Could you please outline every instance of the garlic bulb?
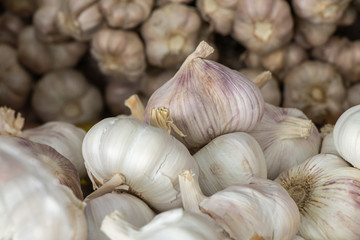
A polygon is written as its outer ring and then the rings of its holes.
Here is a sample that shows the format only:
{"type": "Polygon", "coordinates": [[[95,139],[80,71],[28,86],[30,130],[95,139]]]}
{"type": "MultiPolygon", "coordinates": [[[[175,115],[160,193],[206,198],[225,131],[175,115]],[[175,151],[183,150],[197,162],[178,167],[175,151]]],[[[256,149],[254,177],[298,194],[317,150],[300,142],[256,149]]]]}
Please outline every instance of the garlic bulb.
{"type": "Polygon", "coordinates": [[[85,215],[87,219],[88,227],[88,240],[105,240],[110,239],[100,230],[101,224],[106,215],[110,214],[115,211],[122,217],[122,219],[135,227],[139,228],[151,221],[155,214],[145,203],[138,198],[126,193],[119,194],[115,193],[109,193],[102,196],[93,199],[87,202],[85,209],[85,215]]]}
{"type": "Polygon", "coordinates": [[[360,95],[358,94],[360,90],[360,83],[357,83],[347,88],[346,98],[345,109],[347,109],[353,106],[358,105],[360,104],[360,95]]]}
{"type": "Polygon", "coordinates": [[[213,61],[205,59],[214,49],[205,42],[201,42],[194,52],[188,57],[173,78],[168,81],[151,96],[146,107],[145,114],[145,122],[150,123],[150,110],[163,106],[169,108],[172,114],[172,118],[175,124],[186,136],[184,138],[175,134],[175,136],[185,144],[189,148],[198,148],[203,146],[219,135],[232,132],[241,131],[248,131],[254,128],[261,118],[263,113],[264,100],[258,87],[251,81],[239,72],[213,61]]]}
{"type": "Polygon", "coordinates": [[[202,148],[195,154],[193,156],[199,166],[199,182],[202,192],[207,196],[211,195],[232,185],[241,184],[245,183],[252,177],[267,178],[267,169],[264,154],[259,144],[253,137],[248,134],[240,132],[235,132],[218,136],[202,148]]]}
{"type": "Polygon", "coordinates": [[[100,91],[87,81],[81,73],[75,70],[69,69],[63,69],[61,70],[53,71],[45,75],[36,83],[32,97],[32,106],[36,114],[44,121],[63,121],[76,124],[81,123],[86,123],[98,119],[102,111],[103,106],[102,97],[100,91]]]}
{"type": "Polygon", "coordinates": [[[23,27],[24,27],[24,23],[21,18],[15,15],[8,12],[6,12],[0,15],[0,44],[7,44],[12,46],[13,47],[17,46],[17,41],[18,35],[23,27]]]}
{"type": "Polygon", "coordinates": [[[283,107],[294,107],[304,111],[305,114],[317,124],[334,123],[344,110],[343,107],[343,102],[345,98],[346,91],[341,77],[334,68],[334,67],[329,64],[317,61],[306,61],[290,70],[286,76],[284,82],[283,107]]]}
{"type": "Polygon", "coordinates": [[[308,158],[319,153],[321,141],[321,138],[315,125],[306,116],[302,111],[294,108],[282,108],[274,106],[270,104],[265,104],[265,110],[263,118],[249,134],[255,138],[259,143],[264,153],[267,166],[268,176],[269,179],[274,179],[283,171],[291,167],[299,164],[303,162],[308,158]]]}
{"type": "Polygon", "coordinates": [[[127,240],[145,239],[150,240],[160,240],[164,239],[171,240],[183,239],[192,240],[214,240],[225,239],[223,233],[215,231],[219,228],[211,221],[207,218],[198,214],[187,212],[182,209],[178,208],[161,213],[154,217],[153,220],[146,225],[140,228],[138,228],[126,221],[123,216],[116,211],[106,216],[101,226],[101,228],[111,240],[118,240],[122,239],[127,240]]]}
{"type": "Polygon", "coordinates": [[[285,188],[296,203],[300,211],[301,217],[301,222],[299,232],[306,239],[358,239],[360,235],[360,231],[359,227],[360,221],[358,217],[360,213],[359,207],[359,184],[360,170],[351,167],[343,160],[339,157],[332,154],[320,154],[310,158],[305,162],[300,165],[291,168],[281,173],[275,181],[279,183],[285,188]]]}
{"type": "Polygon", "coordinates": [[[334,142],[334,137],[333,135],[334,125],[330,124],[326,124],[320,129],[320,133],[322,138],[322,141],[320,153],[326,154],[326,153],[335,155],[340,156],[340,155],[337,151],[334,142]]]}
{"type": "Polygon", "coordinates": [[[2,0],[1,3],[4,8],[8,11],[20,16],[24,18],[31,17],[35,11],[37,6],[36,1],[37,0],[2,0]]]}
{"type": "Polygon", "coordinates": [[[106,19],[109,26],[115,28],[120,28],[127,29],[134,28],[140,24],[148,18],[154,4],[154,0],[140,0],[128,1],[106,0],[100,0],[98,4],[100,10],[103,15],[106,19]]]}
{"type": "MultiPolygon", "coordinates": [[[[350,26],[354,24],[357,18],[357,11],[351,4],[345,11],[342,16],[337,22],[337,25],[340,26],[350,26]]],[[[354,2],[355,1],[352,1],[352,5],[354,2]]]]}
{"type": "Polygon", "coordinates": [[[33,72],[37,74],[44,74],[52,70],[76,66],[80,59],[85,53],[88,47],[83,43],[72,41],[63,42],[58,44],[48,44],[40,42],[36,37],[36,33],[34,27],[25,27],[21,32],[19,36],[18,49],[18,55],[19,61],[23,64],[33,72]]]}
{"type": "Polygon", "coordinates": [[[359,127],[357,120],[360,113],[360,105],[357,105],[350,108],[343,113],[337,121],[334,127],[333,133],[334,143],[337,151],[344,159],[355,167],[360,168],[360,152],[357,145],[358,141],[356,140],[358,139],[357,130],[359,127]]]}
{"type": "Polygon", "coordinates": [[[184,145],[163,130],[146,124],[134,118],[125,116],[118,116],[104,119],[94,125],[87,133],[83,141],[82,151],[89,177],[93,183],[95,189],[100,187],[89,200],[98,194],[102,194],[103,188],[108,192],[113,190],[118,187],[136,195],[143,199],[152,207],[160,211],[162,211],[181,206],[181,199],[179,195],[178,174],[185,169],[191,169],[196,172],[198,172],[197,164],[184,145]]]}
{"type": "Polygon", "coordinates": [[[100,69],[105,75],[109,75],[117,77],[126,77],[126,79],[136,81],[142,74],[145,70],[146,66],[144,45],[135,31],[113,30],[107,28],[101,30],[97,33],[94,36],[91,43],[91,54],[98,62],[100,69]]]}
{"type": "Polygon", "coordinates": [[[238,0],[234,20],[234,25],[232,35],[237,41],[245,46],[249,50],[259,54],[266,54],[288,43],[292,37],[293,33],[293,21],[289,5],[285,0],[262,0],[258,1],[246,0],[238,0]]]}
{"type": "Polygon", "coordinates": [[[79,41],[87,41],[91,39],[94,33],[95,33],[100,29],[104,27],[105,23],[104,18],[100,11],[98,4],[100,0],[63,0],[60,8],[57,14],[57,25],[60,31],[64,34],[72,37],[79,41]]]}
{"type": "Polygon", "coordinates": [[[33,83],[31,75],[22,67],[18,61],[17,56],[16,50],[9,46],[4,44],[0,44],[0,103],[1,107],[3,105],[16,109],[21,109],[26,103],[27,98],[30,93],[33,83]]]}
{"type": "Polygon", "coordinates": [[[147,97],[149,97],[159,88],[169,80],[175,75],[178,69],[176,68],[168,68],[164,69],[160,68],[152,67],[146,70],[140,81],[140,89],[143,94],[147,97]]]}
{"type": "Polygon", "coordinates": [[[178,3],[170,3],[155,9],[150,16],[142,25],[141,30],[141,34],[145,42],[147,59],[151,65],[162,67],[178,66],[195,48],[199,41],[199,31],[201,27],[201,19],[198,13],[194,7],[189,6],[178,3]]]}
{"type": "Polygon", "coordinates": [[[181,193],[185,210],[204,214],[208,215],[215,220],[217,224],[221,226],[229,236],[232,239],[292,239],[297,232],[300,222],[300,216],[299,211],[294,201],[285,190],[277,183],[270,180],[258,178],[252,178],[245,184],[231,186],[209,197],[205,197],[201,192],[198,183],[194,178],[192,173],[188,171],[184,171],[179,177],[181,193]]]}
{"type": "Polygon", "coordinates": [[[83,210],[85,204],[76,198],[68,188],[59,184],[57,180],[44,167],[42,163],[38,161],[32,152],[21,148],[19,149],[7,144],[0,144],[0,190],[1,194],[0,209],[0,239],[12,239],[16,240],[25,239],[30,239],[45,240],[52,239],[57,240],[72,239],[83,240],[87,239],[87,228],[86,219],[83,210]]]}

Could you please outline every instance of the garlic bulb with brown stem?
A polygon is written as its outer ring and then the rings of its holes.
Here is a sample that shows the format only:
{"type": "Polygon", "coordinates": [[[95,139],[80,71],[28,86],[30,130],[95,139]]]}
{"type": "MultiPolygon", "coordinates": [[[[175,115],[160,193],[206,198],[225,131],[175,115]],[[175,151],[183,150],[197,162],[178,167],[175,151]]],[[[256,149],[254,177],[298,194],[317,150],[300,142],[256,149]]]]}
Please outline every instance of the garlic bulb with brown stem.
{"type": "Polygon", "coordinates": [[[35,11],[37,7],[36,0],[2,0],[1,3],[2,5],[5,9],[6,10],[10,12],[20,16],[24,18],[28,18],[32,16],[35,11]]]}
{"type": "Polygon", "coordinates": [[[152,220],[155,214],[143,201],[136,197],[132,195],[125,193],[117,194],[119,193],[109,193],[102,196],[93,199],[87,202],[85,209],[85,215],[87,219],[88,227],[88,240],[105,240],[110,239],[100,229],[103,219],[108,215],[117,210],[118,215],[122,217],[122,219],[135,227],[139,228],[143,226],[152,220]]]}
{"type": "Polygon", "coordinates": [[[36,33],[34,27],[30,26],[22,30],[19,36],[18,49],[18,57],[20,62],[29,69],[33,72],[37,74],[44,74],[52,70],[70,67],[74,67],[85,53],[87,49],[87,44],[75,41],[68,41],[57,44],[48,44],[40,42],[36,37],[36,33]]]}
{"type": "Polygon", "coordinates": [[[332,65],[318,61],[306,61],[288,71],[284,81],[283,107],[293,107],[301,110],[311,119],[318,124],[330,123],[334,124],[343,111],[343,102],[345,98],[346,91],[341,77],[332,65]]]}
{"type": "Polygon", "coordinates": [[[32,97],[32,105],[33,109],[39,118],[44,121],[63,121],[73,123],[75,124],[86,123],[99,119],[103,109],[103,101],[100,91],[96,87],[89,83],[79,71],[71,69],[62,69],[56,71],[50,72],[45,75],[36,83],[32,97]]]}
{"type": "Polygon", "coordinates": [[[288,2],[283,0],[262,0],[258,1],[246,0],[240,0],[237,2],[232,35],[237,41],[245,46],[249,50],[259,54],[265,54],[287,44],[291,40],[293,33],[293,20],[288,2]]]}
{"type": "Polygon", "coordinates": [[[57,179],[48,172],[42,163],[37,160],[33,152],[23,148],[17,148],[7,144],[0,144],[0,188],[1,196],[0,207],[1,211],[0,218],[0,239],[30,239],[45,240],[52,239],[57,240],[72,239],[83,240],[87,239],[87,226],[83,208],[84,209],[85,204],[75,197],[69,188],[59,184],[57,179]]]}
{"type": "Polygon", "coordinates": [[[295,201],[299,209],[301,216],[301,220],[299,232],[305,239],[358,239],[360,235],[360,231],[359,227],[360,221],[358,217],[360,213],[359,207],[359,184],[360,170],[349,166],[344,160],[339,157],[332,154],[320,154],[312,157],[300,165],[291,168],[281,173],[275,181],[281,184],[295,201]]]}
{"type": "Polygon", "coordinates": [[[19,62],[17,57],[17,53],[15,49],[8,45],[0,44],[0,103],[1,106],[5,105],[12,108],[19,110],[25,105],[29,95],[32,89],[33,83],[32,77],[22,66],[19,62]]]}
{"type": "Polygon", "coordinates": [[[334,136],[333,132],[334,128],[334,125],[330,124],[325,124],[320,130],[321,138],[322,136],[322,141],[320,153],[325,154],[333,154],[339,156],[341,156],[340,155],[336,149],[334,141],[334,136]]]}
{"type": "Polygon", "coordinates": [[[321,138],[315,125],[307,117],[302,111],[294,108],[282,108],[274,106],[270,104],[265,104],[265,108],[264,115],[261,120],[249,134],[257,140],[263,150],[266,162],[268,175],[268,179],[275,179],[280,173],[288,168],[303,162],[308,158],[319,153],[321,141],[321,138]]]}
{"type": "Polygon", "coordinates": [[[146,53],[147,59],[152,66],[165,67],[177,66],[182,63],[185,59],[196,47],[199,41],[200,32],[199,31],[202,25],[200,16],[194,7],[178,3],[169,3],[154,10],[146,21],[141,25],[141,34],[145,42],[146,53]]]}
{"type": "Polygon", "coordinates": [[[86,41],[90,40],[95,33],[99,30],[105,26],[105,21],[103,16],[100,11],[98,4],[100,0],[63,0],[60,8],[57,14],[57,25],[60,31],[64,34],[72,37],[79,41],[86,41]]]}
{"type": "Polygon", "coordinates": [[[142,41],[136,32],[132,31],[127,31],[118,29],[114,30],[108,28],[104,28],[95,34],[91,42],[91,54],[97,61],[102,72],[106,75],[117,77],[124,77],[130,81],[137,81],[144,72],[146,67],[145,50],[142,41]]]}
{"type": "Polygon", "coordinates": [[[128,29],[135,28],[148,18],[152,9],[155,0],[138,0],[128,1],[106,0],[99,0],[98,6],[101,12],[105,18],[109,26],[113,28],[117,28],[128,29]]]}
{"type": "Polygon", "coordinates": [[[152,116],[152,109],[156,110],[159,107],[164,106],[170,109],[174,123],[187,137],[182,137],[174,133],[174,135],[180,140],[190,149],[194,149],[202,147],[216,137],[222,134],[239,131],[251,131],[260,120],[263,114],[264,101],[259,88],[251,81],[239,72],[213,61],[204,59],[214,51],[212,47],[203,41],[201,42],[193,53],[189,55],[173,78],[168,81],[151,96],[146,107],[145,114],[145,122],[151,123],[152,116]]]}
{"type": "Polygon", "coordinates": [[[87,201],[106,193],[118,189],[134,194],[142,199],[153,208],[159,211],[163,211],[182,206],[179,190],[178,175],[183,169],[191,169],[197,173],[198,167],[194,159],[184,145],[162,129],[151,126],[137,119],[127,116],[106,118],[95,124],[87,133],[83,141],[82,151],[88,173],[91,180],[96,191],[87,197],[87,201]]]}
{"type": "Polygon", "coordinates": [[[294,201],[280,184],[270,180],[252,177],[248,180],[246,184],[240,184],[228,187],[220,191],[209,197],[205,197],[202,193],[199,185],[190,171],[184,171],[179,176],[181,194],[185,210],[210,216],[217,224],[221,226],[231,239],[292,239],[297,232],[300,222],[300,216],[299,211],[294,201]]]}
{"type": "Polygon", "coordinates": [[[24,26],[24,22],[23,21],[20,17],[10,13],[11,12],[6,12],[0,15],[0,44],[7,44],[13,46],[11,47],[16,47],[17,45],[17,39],[19,34],[21,30],[24,26]]]}

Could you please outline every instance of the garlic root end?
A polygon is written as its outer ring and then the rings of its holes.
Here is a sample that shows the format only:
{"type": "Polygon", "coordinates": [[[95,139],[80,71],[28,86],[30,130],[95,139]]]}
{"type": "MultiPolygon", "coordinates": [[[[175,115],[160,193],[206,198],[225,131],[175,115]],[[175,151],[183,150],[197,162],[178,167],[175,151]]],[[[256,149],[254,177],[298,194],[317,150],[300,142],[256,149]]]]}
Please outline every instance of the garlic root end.
{"type": "Polygon", "coordinates": [[[23,135],[21,129],[23,128],[24,124],[24,119],[25,118],[21,117],[21,113],[17,113],[16,118],[15,116],[15,112],[13,109],[5,107],[0,107],[0,135],[21,136],[23,135]]]}

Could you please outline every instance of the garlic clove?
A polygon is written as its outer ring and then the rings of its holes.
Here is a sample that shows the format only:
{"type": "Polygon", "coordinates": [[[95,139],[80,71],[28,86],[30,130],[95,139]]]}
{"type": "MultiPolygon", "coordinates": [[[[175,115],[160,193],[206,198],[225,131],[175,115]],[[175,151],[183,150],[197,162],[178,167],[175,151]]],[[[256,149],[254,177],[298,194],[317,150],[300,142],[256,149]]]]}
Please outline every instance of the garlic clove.
{"type": "Polygon", "coordinates": [[[339,156],[341,155],[337,152],[334,141],[334,136],[333,132],[334,128],[334,125],[330,124],[326,124],[320,129],[322,140],[321,148],[320,153],[326,154],[324,153],[333,154],[339,156]]]}
{"type": "Polygon", "coordinates": [[[252,129],[262,117],[264,100],[258,87],[243,75],[237,71],[228,68],[216,62],[203,59],[213,52],[213,48],[205,42],[201,42],[197,48],[185,61],[173,78],[168,81],[151,96],[147,104],[145,111],[145,122],[150,123],[151,119],[151,109],[161,107],[169,108],[174,124],[187,136],[184,138],[174,135],[190,149],[194,149],[202,147],[216,137],[222,134],[238,131],[248,131],[252,129]]]}

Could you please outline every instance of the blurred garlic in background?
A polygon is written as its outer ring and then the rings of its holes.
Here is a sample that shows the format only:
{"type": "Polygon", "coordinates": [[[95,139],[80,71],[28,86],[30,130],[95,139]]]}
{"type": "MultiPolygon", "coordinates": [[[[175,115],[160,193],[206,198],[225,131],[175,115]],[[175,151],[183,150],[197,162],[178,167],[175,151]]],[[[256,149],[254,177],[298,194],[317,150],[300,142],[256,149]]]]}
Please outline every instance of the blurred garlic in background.
{"type": "Polygon", "coordinates": [[[19,15],[20,17],[27,18],[31,17],[35,11],[37,7],[36,0],[2,0],[1,3],[3,5],[4,9],[16,15],[19,15]]]}
{"type": "Polygon", "coordinates": [[[25,24],[21,18],[9,12],[5,12],[0,15],[0,44],[5,44],[9,45],[13,47],[16,47],[18,43],[17,39],[20,32],[24,26],[25,24]]]}
{"type": "Polygon", "coordinates": [[[178,3],[169,3],[154,10],[146,21],[141,25],[141,34],[145,42],[145,46],[147,59],[151,65],[162,67],[168,67],[180,65],[190,53],[194,51],[199,41],[199,32],[202,22],[197,10],[193,7],[178,3]]]}
{"type": "Polygon", "coordinates": [[[42,121],[63,121],[76,124],[83,123],[87,123],[99,119],[103,109],[103,101],[100,91],[87,81],[79,71],[71,69],[63,69],[51,72],[50,72],[43,76],[35,85],[31,103],[34,111],[42,121]]]}
{"type": "Polygon", "coordinates": [[[330,124],[325,124],[320,130],[321,138],[322,136],[322,141],[320,153],[325,153],[332,154],[336,155],[340,157],[340,154],[337,152],[334,141],[334,136],[333,132],[334,128],[334,125],[330,124]]]}
{"type": "Polygon", "coordinates": [[[146,97],[150,97],[154,92],[169,80],[175,75],[178,69],[176,68],[168,68],[164,69],[160,68],[152,67],[147,69],[141,79],[140,86],[141,91],[146,97]]]}
{"type": "Polygon", "coordinates": [[[345,107],[343,108],[347,109],[349,108],[360,104],[360,83],[356,83],[347,88],[346,99],[344,105],[345,107]]]}

